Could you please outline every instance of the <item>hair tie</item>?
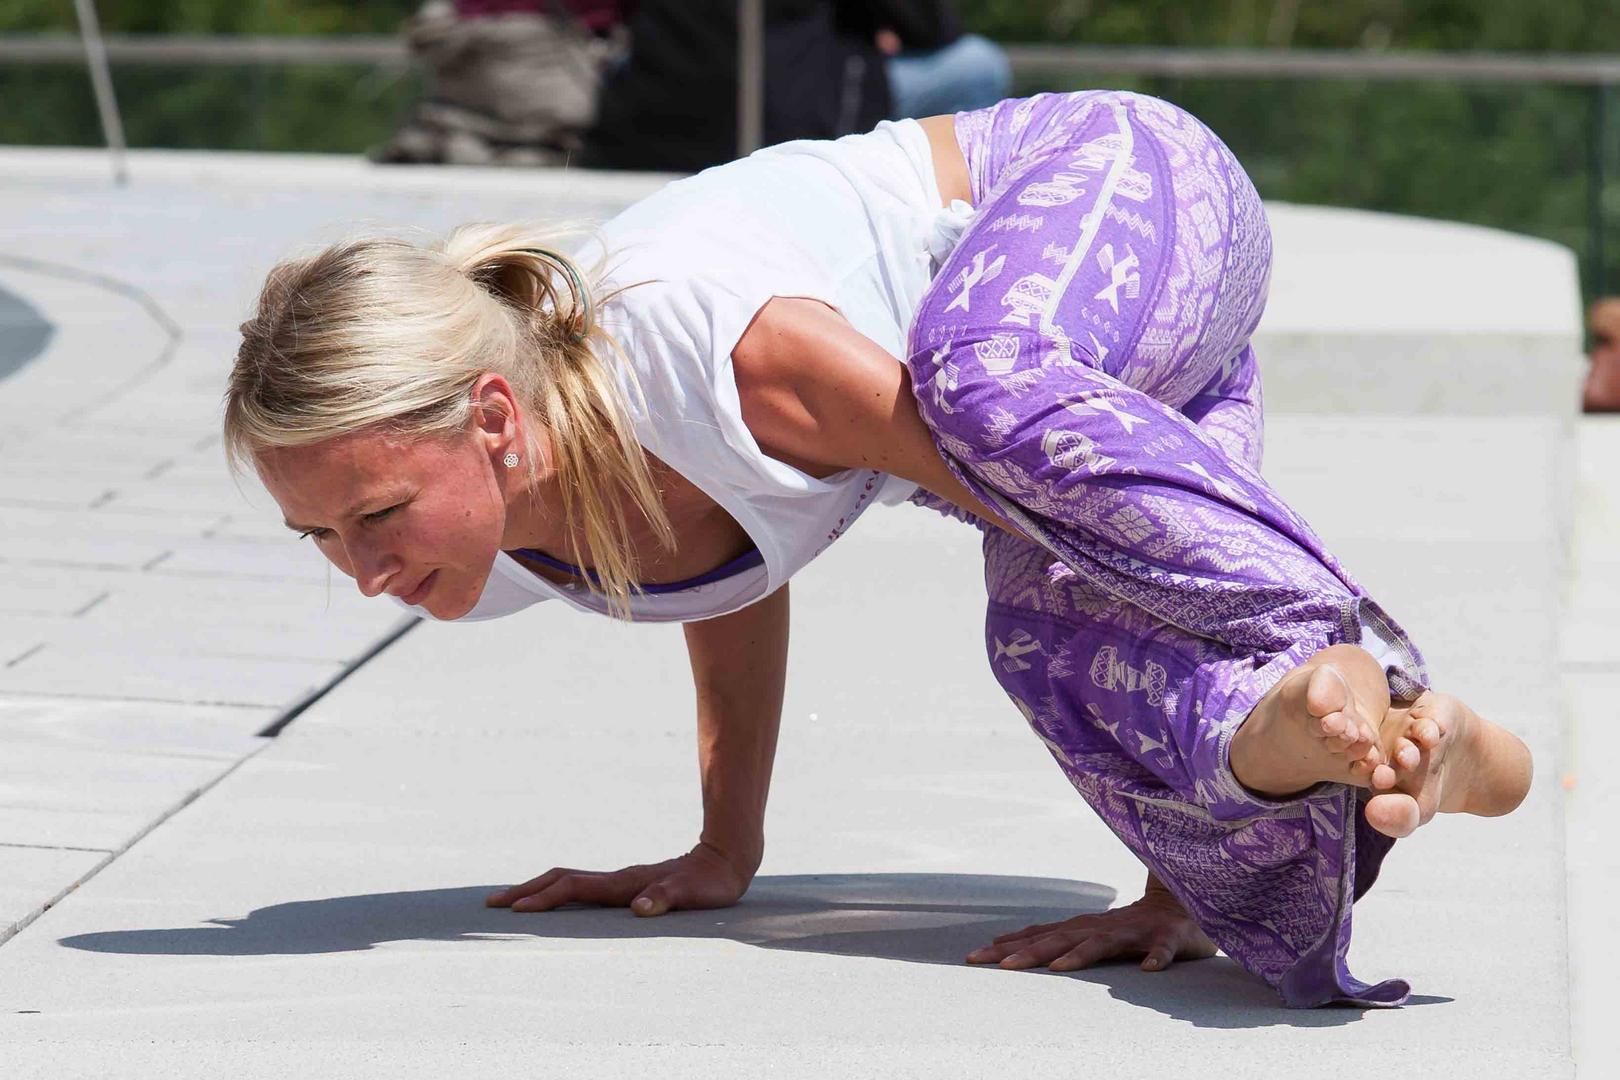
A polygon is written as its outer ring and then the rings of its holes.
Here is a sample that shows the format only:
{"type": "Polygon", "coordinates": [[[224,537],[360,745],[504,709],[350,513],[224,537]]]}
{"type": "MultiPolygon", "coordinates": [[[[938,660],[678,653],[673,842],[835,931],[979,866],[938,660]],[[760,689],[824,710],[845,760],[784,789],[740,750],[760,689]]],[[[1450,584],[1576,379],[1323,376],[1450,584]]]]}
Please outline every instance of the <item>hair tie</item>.
{"type": "Polygon", "coordinates": [[[548,259],[563,270],[567,276],[574,301],[575,315],[583,313],[583,322],[581,328],[569,333],[570,341],[578,343],[586,339],[586,330],[593,322],[593,302],[590,294],[571,259],[557,252],[543,248],[529,248],[524,250],[535,255],[548,259]]]}

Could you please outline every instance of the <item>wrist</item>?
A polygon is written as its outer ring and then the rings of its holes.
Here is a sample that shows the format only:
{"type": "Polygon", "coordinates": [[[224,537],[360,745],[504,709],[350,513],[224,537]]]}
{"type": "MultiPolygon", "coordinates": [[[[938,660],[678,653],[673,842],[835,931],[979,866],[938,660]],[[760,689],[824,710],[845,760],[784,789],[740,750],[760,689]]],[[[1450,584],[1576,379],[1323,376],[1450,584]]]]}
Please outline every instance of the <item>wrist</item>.
{"type": "Polygon", "coordinates": [[[763,833],[738,834],[724,833],[705,828],[699,838],[698,847],[705,848],[722,859],[734,869],[744,883],[750,882],[762,861],[764,850],[763,833]]]}
{"type": "Polygon", "coordinates": [[[1150,907],[1161,910],[1170,910],[1185,915],[1186,909],[1168,888],[1156,879],[1150,876],[1141,898],[1135,904],[1145,907],[1150,907]]]}

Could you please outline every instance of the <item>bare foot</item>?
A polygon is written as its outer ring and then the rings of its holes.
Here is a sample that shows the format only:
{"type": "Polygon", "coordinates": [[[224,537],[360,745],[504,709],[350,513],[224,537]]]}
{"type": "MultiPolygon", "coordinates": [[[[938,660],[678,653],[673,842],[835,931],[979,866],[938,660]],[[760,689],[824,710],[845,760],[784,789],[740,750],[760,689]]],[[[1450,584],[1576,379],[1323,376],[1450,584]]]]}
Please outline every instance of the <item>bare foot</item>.
{"type": "Polygon", "coordinates": [[[1266,797],[1290,796],[1325,780],[1369,788],[1375,768],[1384,761],[1378,745],[1379,728],[1390,706],[1384,670],[1371,655],[1357,646],[1335,645],[1316,653],[1309,661],[1284,676],[1257,704],[1233,737],[1229,758],[1235,777],[1247,788],[1266,797]]]}
{"type": "Polygon", "coordinates": [[[1377,793],[1366,802],[1367,822],[1384,835],[1406,837],[1438,813],[1462,812],[1484,816],[1505,815],[1520,804],[1528,791],[1533,771],[1531,755],[1524,743],[1511,733],[1481,717],[1460,700],[1450,695],[1427,691],[1409,706],[1391,707],[1383,725],[1380,739],[1385,762],[1375,766],[1370,785],[1377,793]]]}

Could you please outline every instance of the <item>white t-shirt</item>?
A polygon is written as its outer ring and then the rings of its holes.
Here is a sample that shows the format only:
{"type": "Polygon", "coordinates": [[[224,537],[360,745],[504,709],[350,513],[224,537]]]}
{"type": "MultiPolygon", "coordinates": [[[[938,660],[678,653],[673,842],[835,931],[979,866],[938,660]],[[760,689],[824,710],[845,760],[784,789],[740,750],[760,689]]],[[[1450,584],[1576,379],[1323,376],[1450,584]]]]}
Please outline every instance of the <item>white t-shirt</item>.
{"type": "MultiPolygon", "coordinates": [[[[819,480],[762,452],[743,421],[730,353],[761,307],[773,296],[814,298],[835,307],[855,329],[900,358],[911,320],[934,273],[959,238],[971,210],[960,201],[942,210],[927,136],[915,121],[903,120],[837,140],[789,142],[675,182],[615,217],[576,255],[584,267],[600,262],[608,268],[602,294],[633,285],[601,308],[597,319],[627,354],[646,400],[637,397],[616,358],[602,358],[619,370],[639,443],[727,510],[751,537],[763,563],[690,588],[631,597],[632,618],[647,621],[692,621],[738,610],[775,590],[835,539],[874,501],[902,502],[916,486],[872,470],[847,470],[819,480]]],[[[558,596],[578,608],[606,613],[606,599],[582,584],[556,585],[499,553],[481,598],[464,619],[498,618],[558,596]]]]}

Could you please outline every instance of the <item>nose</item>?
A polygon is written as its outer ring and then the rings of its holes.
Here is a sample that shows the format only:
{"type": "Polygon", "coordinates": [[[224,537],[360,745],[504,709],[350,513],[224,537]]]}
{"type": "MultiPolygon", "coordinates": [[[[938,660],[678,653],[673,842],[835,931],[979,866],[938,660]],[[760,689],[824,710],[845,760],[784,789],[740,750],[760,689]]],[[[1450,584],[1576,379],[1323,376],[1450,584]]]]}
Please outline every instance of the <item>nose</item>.
{"type": "Polygon", "coordinates": [[[360,592],[367,597],[375,597],[385,591],[388,583],[402,567],[399,559],[364,542],[345,541],[344,548],[349,572],[354,579],[360,592]]]}

